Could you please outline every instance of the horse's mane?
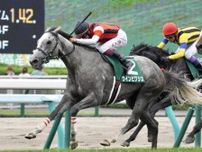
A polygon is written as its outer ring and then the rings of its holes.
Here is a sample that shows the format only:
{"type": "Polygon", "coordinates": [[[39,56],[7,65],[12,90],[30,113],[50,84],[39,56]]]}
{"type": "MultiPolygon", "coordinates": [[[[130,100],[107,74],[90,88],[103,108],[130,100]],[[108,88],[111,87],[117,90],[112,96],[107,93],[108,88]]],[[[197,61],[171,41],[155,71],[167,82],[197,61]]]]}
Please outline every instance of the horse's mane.
{"type": "MultiPolygon", "coordinates": [[[[61,35],[68,40],[72,37],[71,35],[65,32],[60,29],[56,31],[58,32],[57,33],[61,35]]],[[[59,27],[51,27],[47,29],[46,32],[52,32],[59,27]]]]}
{"type": "MultiPolygon", "coordinates": [[[[68,40],[71,38],[72,38],[72,36],[66,32],[65,32],[60,29],[60,30],[57,31],[57,33],[61,35],[68,40]]],[[[73,43],[76,45],[81,46],[86,48],[95,50],[96,49],[92,47],[87,45],[77,43],[73,43]]],[[[59,27],[51,27],[47,29],[46,32],[52,32],[57,28],[59,27]]]]}
{"type": "Polygon", "coordinates": [[[142,43],[136,46],[134,44],[133,47],[130,52],[130,55],[144,55],[142,54],[144,51],[148,51],[146,52],[148,53],[154,54],[160,57],[164,56],[168,56],[169,55],[168,50],[166,50],[159,48],[155,46],[153,46],[146,44],[142,43]]]}
{"type": "Polygon", "coordinates": [[[160,67],[165,68],[170,67],[170,64],[172,63],[167,64],[169,63],[163,61],[162,58],[163,57],[165,57],[169,55],[168,51],[161,49],[155,46],[153,46],[146,44],[142,43],[136,46],[132,46],[134,47],[131,49],[130,55],[138,55],[146,57],[150,59],[160,66],[160,67]]]}

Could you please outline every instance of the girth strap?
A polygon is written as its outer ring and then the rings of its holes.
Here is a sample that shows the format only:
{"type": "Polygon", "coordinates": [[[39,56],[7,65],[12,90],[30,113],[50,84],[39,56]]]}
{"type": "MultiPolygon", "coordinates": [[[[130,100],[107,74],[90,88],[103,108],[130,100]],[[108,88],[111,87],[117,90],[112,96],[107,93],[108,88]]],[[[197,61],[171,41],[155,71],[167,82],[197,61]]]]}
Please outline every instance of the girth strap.
{"type": "Polygon", "coordinates": [[[108,101],[106,104],[107,105],[111,104],[115,102],[119,94],[121,88],[121,84],[120,81],[116,81],[115,77],[114,76],[113,83],[113,84],[110,94],[108,101]]]}

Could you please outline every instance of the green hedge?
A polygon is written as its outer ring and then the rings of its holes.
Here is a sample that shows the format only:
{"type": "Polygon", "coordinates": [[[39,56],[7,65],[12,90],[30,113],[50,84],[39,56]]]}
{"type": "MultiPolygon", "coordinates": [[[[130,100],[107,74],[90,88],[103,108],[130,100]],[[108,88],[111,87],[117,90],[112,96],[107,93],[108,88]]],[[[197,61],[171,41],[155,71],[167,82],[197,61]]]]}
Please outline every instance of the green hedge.
{"type": "MultiPolygon", "coordinates": [[[[109,108],[124,109],[128,109],[129,107],[125,104],[112,104],[114,105],[101,106],[105,108],[109,108]]],[[[186,104],[182,105],[175,105],[171,106],[173,107],[173,110],[185,111],[184,110],[186,111],[190,106],[186,104]]]]}
{"type": "MultiPolygon", "coordinates": [[[[43,70],[49,75],[67,75],[67,71],[66,68],[53,68],[45,67],[43,70]]],[[[11,65],[16,75],[19,75],[20,74],[23,67],[24,66],[12,65],[11,65]]],[[[8,66],[7,64],[0,64],[0,75],[6,75],[6,70],[8,66]]],[[[28,68],[28,72],[31,73],[32,73],[33,69],[34,70],[31,66],[27,66],[28,68]]]]}

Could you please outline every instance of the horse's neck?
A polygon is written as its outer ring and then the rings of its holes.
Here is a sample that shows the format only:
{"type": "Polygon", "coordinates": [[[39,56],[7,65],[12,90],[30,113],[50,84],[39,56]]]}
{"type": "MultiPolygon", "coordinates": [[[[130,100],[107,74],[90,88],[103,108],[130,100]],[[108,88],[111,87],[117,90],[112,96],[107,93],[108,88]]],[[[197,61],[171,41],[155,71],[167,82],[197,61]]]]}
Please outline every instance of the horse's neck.
{"type": "Polygon", "coordinates": [[[154,52],[158,55],[160,56],[164,56],[164,57],[169,55],[168,51],[166,50],[160,49],[162,48],[154,47],[153,52],[154,52]],[[156,50],[155,51],[155,49],[156,49],[156,50]]]}
{"type": "Polygon", "coordinates": [[[68,40],[61,35],[59,35],[59,39],[61,43],[61,50],[63,55],[64,53],[64,55],[69,53],[69,51],[70,53],[74,46],[69,40],[68,40]]]}
{"type": "Polygon", "coordinates": [[[74,55],[74,51],[72,53],[72,50],[74,50],[74,46],[72,43],[61,35],[59,35],[59,39],[61,47],[60,46],[61,50],[60,48],[61,57],[60,57],[63,62],[68,70],[68,72],[70,72],[72,68],[73,70],[76,65],[77,64],[74,64],[72,57],[73,53],[74,55]]]}
{"type": "Polygon", "coordinates": [[[84,46],[79,46],[75,45],[75,46],[69,41],[63,37],[61,36],[62,38],[60,39],[63,46],[62,49],[63,54],[67,54],[65,56],[61,58],[66,66],[69,72],[70,70],[73,73],[77,72],[75,71],[80,71],[82,68],[82,72],[85,68],[87,70],[89,69],[85,67],[91,67],[92,62],[100,58],[101,58],[97,52],[89,48],[85,48],[84,46]],[[71,54],[68,54],[69,53],[71,54]]]}

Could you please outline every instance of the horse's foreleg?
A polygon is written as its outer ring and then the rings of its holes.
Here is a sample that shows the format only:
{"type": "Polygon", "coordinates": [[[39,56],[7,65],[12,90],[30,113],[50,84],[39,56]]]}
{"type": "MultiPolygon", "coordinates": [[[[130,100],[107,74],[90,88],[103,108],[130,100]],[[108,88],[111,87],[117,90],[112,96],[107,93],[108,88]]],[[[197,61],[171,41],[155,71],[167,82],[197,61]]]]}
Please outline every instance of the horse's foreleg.
{"type": "Polygon", "coordinates": [[[88,108],[90,107],[94,107],[99,105],[99,103],[93,92],[92,92],[84,98],[73,106],[72,107],[70,111],[71,116],[73,116],[73,117],[77,115],[78,112],[82,109],[88,108]]]}
{"type": "MultiPolygon", "coordinates": [[[[70,113],[72,117],[75,117],[80,110],[83,109],[90,107],[93,107],[99,105],[96,98],[95,97],[94,93],[90,93],[89,95],[84,98],[79,102],[77,103],[71,108],[70,113]]],[[[71,139],[71,149],[75,149],[78,145],[78,142],[76,140],[76,132],[73,124],[72,123],[71,134],[72,138],[71,139]]]]}
{"type": "Polygon", "coordinates": [[[40,123],[36,126],[34,130],[29,133],[25,135],[25,138],[29,139],[36,138],[36,135],[43,131],[48,125],[48,123],[49,125],[51,121],[54,120],[55,116],[56,117],[60,118],[58,119],[62,118],[63,114],[64,111],[68,109],[72,106],[72,103],[71,102],[67,102],[67,98],[64,96],[66,95],[64,95],[61,101],[57,106],[53,112],[51,112],[51,114],[46,118],[41,121],[41,123],[40,123]]]}
{"type": "Polygon", "coordinates": [[[69,139],[71,139],[70,143],[71,149],[74,149],[78,147],[78,141],[76,139],[76,132],[75,127],[76,121],[76,117],[71,117],[71,138],[69,139]]]}

